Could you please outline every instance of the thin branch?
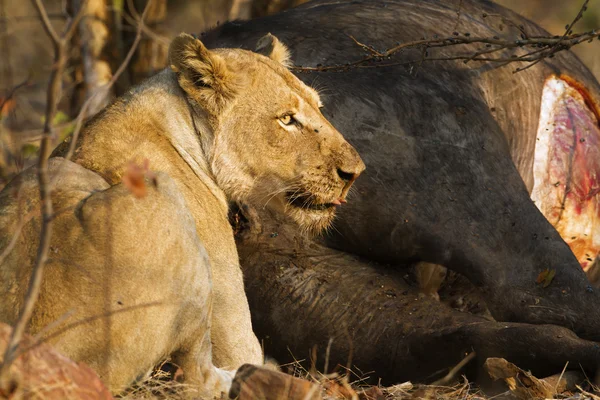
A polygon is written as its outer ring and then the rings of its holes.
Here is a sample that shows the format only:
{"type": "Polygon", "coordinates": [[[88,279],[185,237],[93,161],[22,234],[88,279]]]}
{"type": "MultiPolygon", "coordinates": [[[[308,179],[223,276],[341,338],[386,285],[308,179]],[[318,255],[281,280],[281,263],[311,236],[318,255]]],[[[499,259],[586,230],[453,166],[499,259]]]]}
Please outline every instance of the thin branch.
{"type": "Polygon", "coordinates": [[[124,71],[134,55],[142,36],[144,26],[144,22],[152,0],[149,0],[147,3],[138,23],[138,26],[135,39],[125,58],[117,70],[113,75],[110,81],[89,97],[84,103],[80,111],[75,120],[75,127],[71,135],[68,152],[64,157],[64,161],[58,166],[57,171],[51,183],[51,187],[54,187],[57,180],[66,164],[72,157],[74,153],[77,141],[85,119],[87,116],[87,111],[93,100],[98,94],[110,89],[116,82],[124,71]]]}
{"type": "Polygon", "coordinates": [[[28,76],[25,80],[11,88],[6,95],[7,96],[4,96],[0,102],[0,111],[4,108],[5,104],[13,98],[15,94],[18,90],[31,84],[31,76],[28,76]]]}
{"type": "MultiPolygon", "coordinates": [[[[55,51],[54,64],[48,86],[44,128],[42,135],[38,165],[38,178],[41,204],[42,226],[36,261],[32,271],[27,292],[19,318],[12,332],[5,351],[3,362],[0,366],[0,391],[6,393],[11,386],[10,366],[18,355],[18,347],[30,319],[40,291],[44,267],[47,261],[52,233],[52,226],[54,214],[51,199],[51,191],[56,178],[49,182],[48,161],[52,148],[51,143],[53,127],[52,122],[56,113],[62,85],[62,77],[67,61],[67,43],[74,32],[74,28],[80,21],[83,16],[83,5],[60,38],[50,23],[46,10],[40,0],[33,0],[35,4],[45,29],[53,44],[55,51]]],[[[139,22],[138,30],[133,44],[125,59],[105,88],[105,91],[112,86],[123,72],[130,61],[141,38],[143,27],[143,21],[149,8],[151,0],[147,4],[139,22]]],[[[72,155],[75,143],[91,98],[86,103],[79,114],[67,160],[72,155]]]]}
{"type": "Polygon", "coordinates": [[[28,288],[20,314],[9,339],[4,355],[3,362],[0,368],[0,390],[6,393],[11,386],[12,380],[10,373],[10,366],[15,359],[19,343],[31,318],[35,304],[39,296],[44,268],[48,255],[52,233],[52,222],[53,208],[51,198],[51,189],[49,184],[48,161],[52,148],[51,140],[53,128],[52,124],[56,113],[62,85],[62,77],[67,60],[66,37],[59,37],[49,20],[46,10],[40,0],[33,0],[45,30],[51,40],[55,51],[53,68],[50,77],[48,86],[44,126],[37,169],[39,187],[42,224],[36,260],[31,273],[28,288]]]}
{"type": "Polygon", "coordinates": [[[74,18],[71,19],[66,29],[65,28],[64,38],[66,41],[70,41],[75,33],[78,26],[82,19],[86,13],[86,9],[88,0],[83,0],[78,11],[74,18]]]}
{"type": "Polygon", "coordinates": [[[529,68],[561,51],[566,50],[581,43],[591,41],[600,37],[600,30],[593,30],[581,33],[573,34],[571,29],[582,17],[587,8],[588,0],[586,0],[572,23],[568,25],[564,35],[551,37],[532,37],[527,34],[522,26],[510,22],[513,26],[517,27],[521,34],[521,38],[516,40],[505,39],[497,36],[489,37],[471,37],[468,33],[460,37],[456,31],[453,36],[441,38],[435,36],[429,39],[424,39],[401,43],[383,52],[375,50],[373,46],[362,43],[352,36],[349,37],[362,49],[369,53],[362,58],[343,64],[325,66],[309,67],[300,66],[291,68],[296,72],[315,71],[319,72],[326,71],[342,72],[350,68],[378,68],[401,64],[420,63],[424,61],[435,61],[462,60],[466,63],[474,61],[500,63],[525,62],[530,63],[524,67],[516,68],[515,73],[529,68]],[[437,58],[427,57],[429,49],[451,47],[469,44],[482,44],[487,47],[473,53],[437,58]],[[373,64],[386,60],[406,49],[420,49],[421,57],[415,60],[399,63],[391,63],[373,64]],[[481,57],[496,53],[500,51],[521,49],[529,47],[533,49],[522,55],[517,55],[506,57],[481,57]]]}
{"type": "MultiPolygon", "coordinates": [[[[577,22],[582,18],[583,14],[587,9],[587,6],[590,0],[585,0],[578,13],[571,23],[565,27],[565,32],[560,41],[567,39],[565,38],[572,34],[572,29],[577,22]]],[[[530,65],[525,67],[517,70],[524,70],[529,68],[539,62],[539,60],[537,60],[530,65]]],[[[552,47],[554,53],[559,44],[559,42],[552,47]]]]}
{"type": "Polygon", "coordinates": [[[567,361],[558,379],[554,388],[553,393],[554,395],[558,394],[558,388],[560,384],[566,370],[569,364],[569,361],[567,361]]]}
{"type": "Polygon", "coordinates": [[[52,25],[46,10],[41,0],[34,0],[34,4],[38,12],[40,18],[42,22],[44,28],[47,34],[51,39],[55,46],[60,43],[61,39],[52,25]]]}
{"type": "Polygon", "coordinates": [[[564,38],[563,39],[572,34],[572,29],[578,21],[582,18],[585,11],[587,11],[587,7],[589,2],[589,0],[585,0],[578,13],[572,22],[567,26],[564,34],[562,38],[564,38]]]}
{"type": "Polygon", "coordinates": [[[431,384],[433,386],[445,386],[449,384],[463,367],[475,358],[476,354],[475,352],[472,352],[464,358],[454,367],[449,371],[447,375],[438,380],[431,384]]]}
{"type": "MultiPolygon", "coordinates": [[[[162,35],[155,32],[144,24],[143,27],[143,33],[153,40],[154,40],[164,45],[168,45],[171,41],[167,36],[162,35]]],[[[134,25],[138,20],[135,19],[127,13],[123,13],[124,18],[129,24],[134,25]]],[[[137,27],[136,30],[137,32],[137,27]]]]}
{"type": "Polygon", "coordinates": [[[465,0],[460,0],[459,3],[456,13],[457,15],[457,17],[455,25],[453,29],[455,31],[457,30],[460,24],[461,12],[462,12],[463,2],[465,0]]]}
{"type": "Polygon", "coordinates": [[[113,85],[124,71],[131,60],[134,54],[141,39],[145,26],[144,21],[150,8],[150,4],[152,3],[152,0],[148,0],[141,16],[138,21],[138,27],[134,41],[128,53],[108,84],[109,87],[113,85]]]}
{"type": "Polygon", "coordinates": [[[381,53],[372,47],[367,45],[360,42],[355,38],[351,35],[348,35],[350,39],[352,39],[356,44],[376,57],[385,57],[385,54],[381,53]]]}
{"type": "Polygon", "coordinates": [[[155,307],[168,305],[170,303],[163,301],[154,301],[134,305],[115,310],[108,311],[101,314],[97,314],[78,320],[72,322],[57,329],[50,333],[49,332],[51,329],[56,328],[60,325],[56,322],[64,322],[71,316],[75,314],[71,311],[69,311],[56,321],[44,329],[43,335],[42,332],[34,337],[34,342],[27,347],[19,351],[20,355],[36,347],[53,339],[70,330],[82,325],[88,324],[101,319],[128,312],[151,307],[155,307]]]}
{"type": "Polygon", "coordinates": [[[529,38],[529,36],[525,30],[525,26],[518,24],[511,20],[500,14],[490,14],[484,13],[483,16],[485,18],[498,18],[504,23],[508,25],[512,26],[521,32],[522,38],[525,39],[529,38]]]}
{"type": "MultiPolygon", "coordinates": [[[[129,24],[134,25],[144,18],[143,16],[140,16],[135,7],[133,0],[127,0],[128,8],[131,15],[128,15],[128,13],[123,13],[124,18],[126,19],[129,24]]],[[[153,31],[144,24],[142,28],[143,28],[143,33],[150,37],[150,38],[163,44],[168,45],[171,41],[170,39],[159,34],[153,31]]]]}
{"type": "Polygon", "coordinates": [[[33,219],[35,213],[39,212],[37,209],[25,215],[25,217],[20,216],[19,220],[12,237],[5,249],[0,254],[0,265],[2,265],[5,259],[10,253],[13,249],[17,242],[20,237],[20,233],[27,223],[33,219]]]}

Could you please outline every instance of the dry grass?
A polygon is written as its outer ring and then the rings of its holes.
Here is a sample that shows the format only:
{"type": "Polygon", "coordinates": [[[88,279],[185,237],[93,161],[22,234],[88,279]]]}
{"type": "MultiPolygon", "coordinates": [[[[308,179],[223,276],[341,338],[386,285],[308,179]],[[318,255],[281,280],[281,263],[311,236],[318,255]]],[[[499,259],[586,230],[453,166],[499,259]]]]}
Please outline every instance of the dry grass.
{"type": "MultiPolygon", "coordinates": [[[[511,392],[507,386],[505,391],[491,396],[487,395],[476,385],[463,376],[454,376],[451,383],[444,385],[434,385],[415,384],[408,382],[386,387],[369,385],[365,383],[369,376],[355,370],[348,370],[343,368],[338,372],[326,374],[316,371],[312,368],[308,370],[304,368],[301,360],[279,367],[284,371],[291,375],[320,385],[324,400],[354,399],[359,400],[406,400],[410,399],[447,400],[490,400],[513,399],[524,400],[530,397],[525,397],[517,391],[511,392]]],[[[192,389],[186,385],[171,379],[171,373],[157,369],[154,374],[129,391],[123,398],[129,400],[188,399],[193,397],[192,389]]],[[[577,390],[554,395],[553,399],[582,399],[600,400],[600,389],[588,380],[584,384],[577,386],[577,390]]]]}
{"type": "MultiPolygon", "coordinates": [[[[360,379],[349,383],[347,376],[336,373],[325,375],[319,373],[313,374],[306,370],[298,362],[291,365],[284,366],[285,370],[291,367],[293,371],[292,375],[320,385],[324,400],[355,399],[359,400],[382,399],[394,400],[409,399],[429,399],[450,400],[459,399],[470,400],[486,398],[477,387],[470,384],[464,376],[461,382],[451,386],[422,385],[406,382],[388,387],[365,385],[360,379]]],[[[128,400],[180,400],[193,398],[193,389],[185,384],[173,380],[168,372],[157,371],[149,377],[138,384],[120,398],[128,400]]]]}
{"type": "Polygon", "coordinates": [[[155,400],[160,399],[179,400],[188,399],[193,397],[193,389],[184,383],[180,383],[178,379],[173,379],[173,375],[177,376],[176,367],[165,362],[154,370],[149,376],[139,382],[130,389],[120,398],[128,400],[155,400]]]}
{"type": "MultiPolygon", "coordinates": [[[[401,383],[392,386],[372,385],[366,381],[373,382],[373,373],[360,371],[356,368],[337,366],[333,368],[336,372],[326,373],[318,371],[313,364],[308,369],[304,366],[305,359],[278,366],[280,370],[290,375],[318,385],[325,400],[355,399],[360,400],[406,400],[410,399],[463,400],[487,400],[514,399],[523,400],[531,398],[528,391],[521,390],[525,386],[532,388],[530,379],[521,376],[517,377],[519,388],[511,391],[507,385],[497,384],[493,395],[486,394],[479,386],[461,375],[460,369],[475,358],[470,355],[450,370],[447,376],[430,385],[408,382],[401,383]]],[[[165,362],[152,372],[147,378],[142,380],[119,398],[129,400],[152,400],[167,399],[179,400],[197,398],[193,387],[181,382],[182,371],[169,362],[165,362]]],[[[592,383],[590,378],[580,371],[580,377],[571,381],[573,390],[548,397],[554,399],[583,399],[600,400],[600,389],[592,383]]],[[[567,364],[564,370],[543,380],[553,388],[552,392],[556,392],[560,381],[566,371],[567,364]]],[[[531,376],[524,370],[524,374],[531,376]]]]}

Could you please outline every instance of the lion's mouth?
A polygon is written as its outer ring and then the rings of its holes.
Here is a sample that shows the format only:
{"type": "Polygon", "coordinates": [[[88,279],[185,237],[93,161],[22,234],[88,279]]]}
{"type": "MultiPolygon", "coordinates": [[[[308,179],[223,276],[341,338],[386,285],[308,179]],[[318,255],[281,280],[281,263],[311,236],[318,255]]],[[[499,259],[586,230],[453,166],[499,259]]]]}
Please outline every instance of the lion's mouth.
{"type": "Polygon", "coordinates": [[[289,205],[306,210],[324,211],[336,207],[336,204],[332,203],[318,203],[313,195],[309,194],[299,196],[298,194],[289,193],[285,195],[289,205]]]}

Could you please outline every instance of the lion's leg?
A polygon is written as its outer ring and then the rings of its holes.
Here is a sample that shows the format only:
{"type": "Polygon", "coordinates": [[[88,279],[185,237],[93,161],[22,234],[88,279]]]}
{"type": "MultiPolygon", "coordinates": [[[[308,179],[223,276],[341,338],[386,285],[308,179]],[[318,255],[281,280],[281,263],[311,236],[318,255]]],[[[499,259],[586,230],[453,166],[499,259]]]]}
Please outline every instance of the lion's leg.
{"type": "Polygon", "coordinates": [[[438,292],[447,274],[447,270],[445,266],[426,262],[419,262],[415,267],[415,273],[420,290],[423,295],[428,296],[439,301],[439,296],[438,292]]]}
{"type": "Polygon", "coordinates": [[[253,331],[248,303],[245,293],[242,274],[235,254],[235,259],[227,264],[225,260],[221,264],[213,263],[213,272],[214,292],[212,327],[213,361],[219,367],[227,369],[236,369],[243,364],[248,363],[259,365],[263,363],[263,353],[257,338],[253,331]]]}
{"type": "MultiPolygon", "coordinates": [[[[256,364],[263,364],[262,349],[252,327],[250,311],[245,291],[242,270],[239,263],[239,258],[231,227],[226,215],[220,207],[209,208],[208,202],[204,202],[202,208],[197,211],[196,216],[198,233],[208,252],[210,257],[213,287],[212,318],[212,327],[213,361],[216,366],[228,370],[236,369],[245,363],[256,364]]],[[[206,197],[211,198],[208,192],[206,197]]]]}
{"type": "Polygon", "coordinates": [[[215,396],[220,397],[221,392],[226,394],[229,392],[235,371],[226,371],[215,367],[212,362],[212,346],[210,338],[210,331],[205,331],[205,333],[199,337],[194,338],[189,345],[183,345],[180,350],[173,354],[173,362],[183,369],[186,383],[199,387],[203,396],[210,397],[215,396]]]}

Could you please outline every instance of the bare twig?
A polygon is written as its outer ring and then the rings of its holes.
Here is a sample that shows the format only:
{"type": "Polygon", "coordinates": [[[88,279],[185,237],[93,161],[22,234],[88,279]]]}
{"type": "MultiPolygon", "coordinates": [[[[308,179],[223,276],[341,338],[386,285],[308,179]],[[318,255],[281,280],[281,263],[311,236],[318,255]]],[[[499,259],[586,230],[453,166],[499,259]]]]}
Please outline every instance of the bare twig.
{"type": "MultiPolygon", "coordinates": [[[[561,41],[564,41],[568,36],[572,34],[572,29],[577,22],[582,18],[583,14],[587,9],[587,5],[589,2],[589,0],[585,0],[578,13],[574,19],[570,24],[565,27],[565,32],[561,38],[561,41]]],[[[540,62],[544,58],[540,58],[533,60],[530,64],[526,66],[521,68],[517,68],[516,72],[522,71],[530,68],[540,62]]],[[[550,55],[555,53],[561,44],[560,42],[555,43],[548,52],[549,56],[550,55]]]]}
{"type": "MultiPolygon", "coordinates": [[[[139,22],[143,20],[145,21],[146,9],[148,9],[147,5],[142,16],[136,11],[135,6],[133,0],[127,0],[128,8],[131,14],[131,16],[126,13],[122,14],[129,24],[133,25],[137,25],[136,31],[140,28],[139,22]]],[[[142,26],[142,32],[152,39],[160,43],[167,45],[170,43],[170,39],[155,32],[143,23],[142,26]]]]}
{"type": "MultiPolygon", "coordinates": [[[[40,194],[42,225],[39,244],[35,264],[32,270],[28,288],[20,315],[11,333],[0,369],[0,391],[7,394],[12,384],[12,378],[10,374],[10,366],[18,355],[17,349],[31,316],[40,291],[44,267],[48,258],[48,253],[52,234],[53,210],[51,199],[51,193],[55,180],[50,185],[48,170],[48,160],[52,149],[53,123],[61,93],[62,77],[67,61],[67,45],[75,32],[76,28],[84,14],[85,5],[82,6],[76,15],[70,22],[60,37],[52,25],[45,8],[40,0],[34,0],[34,4],[37,10],[45,31],[51,40],[54,51],[54,63],[48,86],[44,128],[42,135],[38,165],[38,178],[40,194]]],[[[143,27],[143,20],[149,7],[149,1],[139,22],[138,31],[133,45],[123,62],[106,87],[110,88],[123,72],[130,61],[140,40],[143,27]]],[[[72,156],[74,146],[89,104],[89,98],[79,114],[68,158],[72,156]]],[[[11,249],[5,249],[3,256],[7,253],[11,249]]]]}
{"type": "Polygon", "coordinates": [[[37,10],[45,31],[52,41],[55,46],[59,45],[62,39],[58,34],[52,25],[48,16],[47,12],[45,8],[41,2],[41,0],[34,0],[34,3],[37,10]]]}
{"type": "MultiPolygon", "coordinates": [[[[142,24],[143,33],[153,40],[160,43],[164,45],[168,45],[171,41],[168,37],[155,32],[144,24],[142,24]]],[[[123,13],[123,17],[129,24],[133,25],[135,24],[139,26],[139,19],[133,17],[126,13],[123,13]]],[[[137,32],[137,27],[136,30],[137,32]]]]}
{"type": "Polygon", "coordinates": [[[447,375],[431,384],[434,386],[444,386],[450,383],[462,368],[476,357],[476,352],[472,352],[464,358],[454,367],[449,371],[447,375]]]}
{"type": "Polygon", "coordinates": [[[81,5],[81,7],[76,14],[75,17],[70,20],[64,36],[66,40],[70,40],[73,36],[82,18],[84,17],[85,13],[85,8],[87,5],[87,0],[84,0],[81,5]]]}
{"type": "Polygon", "coordinates": [[[348,35],[356,44],[373,55],[375,57],[385,57],[385,54],[381,53],[372,47],[362,43],[357,40],[357,39],[350,35],[348,35]]]}
{"type": "Polygon", "coordinates": [[[456,31],[453,36],[440,38],[436,36],[428,39],[423,39],[401,43],[383,52],[375,50],[373,46],[363,43],[351,36],[350,38],[362,49],[368,52],[363,58],[343,64],[312,67],[299,66],[292,69],[298,72],[315,71],[319,72],[324,71],[342,72],[350,68],[378,68],[402,64],[419,63],[426,61],[437,61],[462,60],[466,63],[474,61],[498,63],[527,62],[526,66],[517,68],[515,72],[523,71],[563,50],[567,50],[581,43],[590,41],[600,37],[600,30],[593,30],[586,32],[573,34],[572,28],[581,18],[587,7],[589,0],[586,0],[572,23],[566,27],[567,29],[564,35],[551,37],[534,37],[527,35],[523,27],[511,22],[521,33],[521,39],[512,40],[498,37],[471,37],[468,33],[461,37],[456,31]],[[434,48],[444,48],[469,44],[482,44],[486,47],[473,53],[463,54],[445,57],[428,57],[428,50],[434,48]],[[380,63],[407,49],[420,49],[421,57],[410,61],[405,61],[398,63],[380,63]],[[521,55],[490,57],[491,54],[506,50],[526,49],[530,49],[521,55]]]}
{"type": "Polygon", "coordinates": [[[76,143],[84,121],[87,116],[87,111],[93,100],[98,93],[108,90],[114,85],[124,71],[134,55],[141,38],[144,27],[144,21],[150,6],[152,0],[149,0],[146,5],[144,10],[138,22],[138,27],[134,41],[125,58],[117,70],[113,75],[110,81],[100,90],[95,93],[86,100],[76,118],[75,127],[70,140],[71,140],[67,154],[64,158],[69,161],[72,157],[75,149],[76,143]]]}
{"type": "Polygon", "coordinates": [[[141,39],[144,28],[144,21],[151,4],[152,0],[149,0],[146,4],[145,8],[138,22],[136,36],[125,58],[113,75],[110,81],[89,97],[86,100],[82,106],[75,120],[75,126],[70,138],[69,148],[61,164],[57,167],[57,171],[53,179],[50,184],[51,187],[54,187],[59,176],[61,176],[64,168],[72,157],[74,153],[77,141],[87,115],[88,109],[97,95],[110,89],[117,81],[126,68],[133,56],[141,39]]]}
{"type": "Polygon", "coordinates": [[[31,77],[29,75],[29,77],[25,79],[25,80],[11,88],[6,95],[1,98],[0,105],[0,111],[4,108],[5,104],[12,99],[17,91],[22,88],[27,86],[31,83],[30,81],[31,77]]]}
{"type": "Polygon", "coordinates": [[[511,20],[500,14],[488,14],[486,13],[482,15],[485,18],[498,18],[500,19],[502,23],[512,26],[516,29],[520,31],[523,39],[525,39],[529,38],[529,36],[525,30],[525,26],[518,24],[511,20]]]}
{"type": "Polygon", "coordinates": [[[587,11],[587,7],[589,2],[589,0],[585,0],[580,9],[578,13],[572,22],[567,26],[564,34],[562,38],[564,39],[565,38],[572,34],[572,29],[583,16],[584,12],[587,11]]]}
{"type": "MultiPolygon", "coordinates": [[[[34,337],[34,342],[27,347],[21,350],[19,354],[24,353],[36,347],[53,339],[70,330],[82,325],[85,325],[98,320],[141,309],[152,307],[164,306],[170,303],[167,301],[154,301],[121,308],[122,309],[108,311],[104,313],[94,315],[74,321],[60,328],[55,330],[51,333],[47,333],[52,328],[50,326],[43,330],[46,334],[39,334],[34,337]]],[[[60,321],[65,322],[67,317],[73,315],[72,311],[67,312],[63,317],[53,323],[54,327],[59,326],[55,323],[60,321]]]]}
{"type": "Polygon", "coordinates": [[[120,75],[124,72],[127,66],[131,60],[139,43],[141,39],[142,34],[144,30],[144,21],[150,7],[152,0],[148,0],[143,12],[141,16],[138,21],[138,27],[134,41],[130,49],[125,58],[113,76],[111,80],[108,84],[108,86],[112,86],[118,79],[120,75]]]}
{"type": "MultiPolygon", "coordinates": [[[[145,16],[149,8],[150,0],[147,4],[139,20],[137,34],[134,41],[125,58],[109,82],[102,89],[109,90],[116,82],[127,66],[135,52],[140,41],[143,30],[145,16]]],[[[76,142],[84,121],[87,116],[87,111],[93,100],[94,95],[87,99],[75,120],[75,127],[72,134],[68,154],[64,157],[65,161],[71,159],[74,152],[76,142]]],[[[13,250],[17,238],[13,238],[9,244],[0,255],[0,262],[13,250]]],[[[50,189],[54,188],[57,180],[61,173],[65,164],[61,163],[58,167],[54,177],[50,180],[50,189]]],[[[15,235],[18,235],[23,226],[29,219],[26,219],[23,223],[18,225],[15,235]]],[[[73,22],[77,23],[81,19],[76,17],[73,22]]],[[[45,132],[38,138],[43,141],[45,132]]],[[[50,216],[50,220],[56,216],[57,212],[50,216]]],[[[21,83],[19,87],[23,85],[21,83]]]]}
{"type": "Polygon", "coordinates": [[[34,0],[34,4],[37,10],[44,29],[51,40],[54,51],[54,63],[48,85],[45,118],[37,169],[40,197],[40,203],[42,222],[39,245],[35,263],[33,267],[26,296],[18,319],[11,333],[0,369],[0,390],[6,393],[11,386],[10,366],[16,357],[18,347],[31,316],[40,291],[44,267],[46,263],[52,234],[53,210],[51,198],[51,188],[49,184],[48,161],[52,148],[53,121],[61,94],[62,82],[62,77],[67,61],[67,44],[73,32],[73,25],[77,23],[82,16],[77,15],[67,27],[64,34],[59,36],[49,20],[47,12],[41,0],[34,0]]]}
{"type": "Polygon", "coordinates": [[[557,394],[558,392],[558,388],[564,375],[567,368],[569,364],[569,362],[567,361],[557,381],[553,391],[553,394],[557,394]]]}
{"type": "MultiPolygon", "coordinates": [[[[600,31],[593,30],[588,32],[570,35],[565,38],[536,37],[511,41],[497,37],[452,37],[425,39],[402,43],[383,52],[374,52],[372,47],[364,44],[353,38],[351,39],[362,48],[367,49],[372,53],[362,58],[345,64],[313,67],[292,67],[296,71],[300,72],[307,71],[343,71],[349,68],[368,66],[371,62],[384,60],[405,49],[416,48],[424,49],[448,47],[469,44],[483,44],[497,47],[473,53],[448,57],[432,58],[426,57],[425,60],[450,60],[479,61],[503,63],[508,62],[535,62],[551,56],[560,51],[568,49],[578,44],[600,37],[600,31]],[[488,54],[503,50],[529,47],[536,49],[521,56],[492,58],[488,57],[481,57],[481,55],[488,54]]],[[[375,67],[382,67],[396,64],[383,64],[375,67]]],[[[417,63],[421,59],[412,61],[417,63]]]]}
{"type": "Polygon", "coordinates": [[[5,259],[10,253],[14,247],[17,243],[20,236],[21,231],[30,220],[33,219],[35,213],[39,212],[39,210],[34,210],[23,217],[21,216],[18,222],[12,237],[7,246],[0,254],[0,264],[1,266],[5,259]]]}
{"type": "Polygon", "coordinates": [[[331,336],[328,341],[328,344],[326,350],[325,358],[325,362],[323,371],[323,375],[327,375],[328,371],[329,362],[331,347],[334,340],[333,336],[332,338],[331,336]]]}
{"type": "Polygon", "coordinates": [[[460,21],[463,4],[463,0],[460,0],[458,5],[457,12],[456,10],[457,17],[455,25],[453,29],[455,31],[457,30],[460,24],[460,21]]]}

